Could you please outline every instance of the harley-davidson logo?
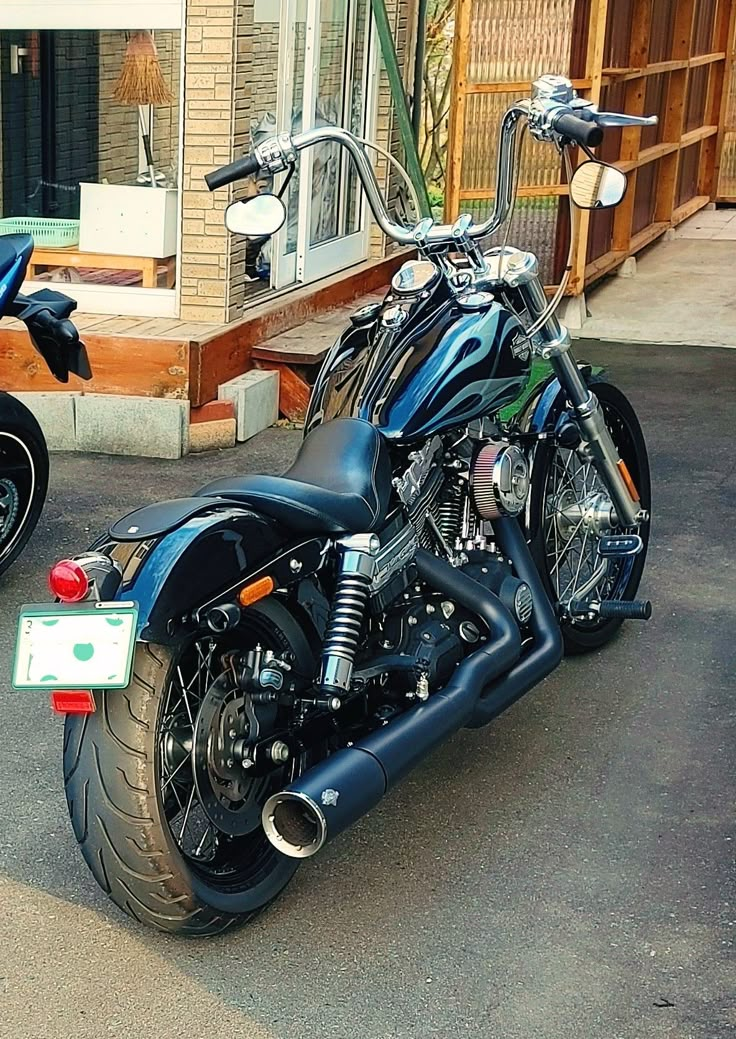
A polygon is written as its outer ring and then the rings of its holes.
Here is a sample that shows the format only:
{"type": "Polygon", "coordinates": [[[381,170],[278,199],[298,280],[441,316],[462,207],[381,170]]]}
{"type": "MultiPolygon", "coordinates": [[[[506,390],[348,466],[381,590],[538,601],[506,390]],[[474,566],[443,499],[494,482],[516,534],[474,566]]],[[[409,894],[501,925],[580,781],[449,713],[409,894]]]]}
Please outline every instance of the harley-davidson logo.
{"type": "Polygon", "coordinates": [[[523,361],[527,361],[531,355],[531,347],[529,339],[525,336],[523,332],[517,332],[511,343],[511,349],[513,356],[523,361]]]}

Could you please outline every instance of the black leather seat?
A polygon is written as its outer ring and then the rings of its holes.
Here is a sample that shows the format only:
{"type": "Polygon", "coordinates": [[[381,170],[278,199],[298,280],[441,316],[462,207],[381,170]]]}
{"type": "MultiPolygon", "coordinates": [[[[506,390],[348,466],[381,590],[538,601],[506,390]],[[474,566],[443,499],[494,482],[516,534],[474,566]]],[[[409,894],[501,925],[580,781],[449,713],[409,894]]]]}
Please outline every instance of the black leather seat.
{"type": "Polygon", "coordinates": [[[355,533],[372,531],[382,524],[389,505],[391,490],[391,468],[386,441],[370,423],[361,419],[344,418],[332,420],[317,427],[305,439],[293,466],[280,477],[258,475],[217,479],[200,490],[198,496],[225,498],[240,501],[296,531],[320,533],[355,533]]]}

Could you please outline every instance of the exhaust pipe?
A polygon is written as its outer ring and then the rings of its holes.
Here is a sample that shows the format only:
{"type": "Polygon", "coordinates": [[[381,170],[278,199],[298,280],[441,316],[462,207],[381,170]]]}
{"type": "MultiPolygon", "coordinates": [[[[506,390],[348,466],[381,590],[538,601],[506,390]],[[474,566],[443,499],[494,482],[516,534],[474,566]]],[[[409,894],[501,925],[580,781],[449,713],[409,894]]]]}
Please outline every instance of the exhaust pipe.
{"type": "MultiPolygon", "coordinates": [[[[421,549],[415,555],[420,578],[482,618],[491,634],[486,643],[460,664],[444,689],[351,747],[341,750],[313,767],[284,790],[271,796],[263,807],[262,824],[271,843],[284,854],[297,858],[309,857],[376,805],[393,785],[441,743],[465,725],[473,723],[476,709],[483,692],[496,680],[502,686],[523,663],[519,628],[500,600],[462,572],[421,549]]],[[[496,523],[513,525],[519,533],[519,542],[531,565],[520,576],[531,586],[536,614],[538,603],[544,620],[549,618],[539,597],[546,596],[516,520],[503,520],[496,523]]],[[[556,619],[545,597],[548,612],[557,628],[556,619]]],[[[518,683],[514,682],[510,691],[516,694],[518,683]]]]}

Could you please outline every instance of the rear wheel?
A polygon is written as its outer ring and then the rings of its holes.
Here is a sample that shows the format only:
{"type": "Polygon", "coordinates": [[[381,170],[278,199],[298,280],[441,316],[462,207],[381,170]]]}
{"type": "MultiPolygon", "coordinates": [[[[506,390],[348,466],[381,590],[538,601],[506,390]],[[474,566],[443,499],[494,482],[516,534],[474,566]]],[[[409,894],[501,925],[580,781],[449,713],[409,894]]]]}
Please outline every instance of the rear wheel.
{"type": "MultiPolygon", "coordinates": [[[[234,646],[234,638],[199,636],[176,648],[138,644],[131,683],[123,692],[96,693],[97,712],[84,717],[68,716],[65,729],[64,772],[69,811],[82,854],[99,884],[119,907],[139,921],[167,931],[190,935],[211,935],[243,922],[268,905],[292,878],[298,863],[276,851],[267,839],[259,821],[264,800],[291,780],[305,762],[286,765],[268,774],[251,778],[245,772],[230,785],[213,767],[214,737],[238,695],[222,686],[227,671],[221,657],[234,646]]],[[[290,654],[301,671],[314,665],[305,634],[282,605],[267,600],[247,611],[247,624],[236,632],[238,650],[254,649],[257,645],[278,655],[290,654]]]]}
{"type": "MultiPolygon", "coordinates": [[[[623,621],[616,619],[566,617],[564,608],[572,601],[630,601],[636,596],[645,566],[650,530],[650,521],[633,528],[615,527],[609,530],[603,518],[610,507],[610,498],[600,477],[590,461],[550,441],[540,441],[535,459],[530,501],[530,521],[533,555],[553,602],[558,605],[566,651],[571,654],[591,651],[607,643],[616,633],[623,621]],[[637,533],[642,538],[643,548],[637,556],[602,559],[597,552],[601,533],[637,533]]],[[[623,393],[610,383],[598,382],[592,388],[599,400],[612,438],[635,483],[644,510],[651,511],[651,487],[647,450],[639,421],[631,405],[623,393]]]]}
{"type": "Polygon", "coordinates": [[[0,574],[7,570],[21,552],[30,538],[40,518],[47,492],[49,472],[48,450],[40,426],[31,412],[19,401],[5,393],[0,393],[0,574]]]}

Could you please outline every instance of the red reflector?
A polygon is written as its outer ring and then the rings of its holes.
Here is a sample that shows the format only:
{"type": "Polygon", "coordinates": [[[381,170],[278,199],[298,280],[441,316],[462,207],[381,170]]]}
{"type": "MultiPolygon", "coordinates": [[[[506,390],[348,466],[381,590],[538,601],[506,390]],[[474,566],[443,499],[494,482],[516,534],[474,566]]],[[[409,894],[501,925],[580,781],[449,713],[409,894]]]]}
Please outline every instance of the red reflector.
{"type": "Polygon", "coordinates": [[[63,602],[72,603],[81,601],[86,597],[89,591],[90,584],[88,576],[80,564],[71,560],[61,560],[51,569],[48,581],[50,592],[63,602]]]}
{"type": "Polygon", "coordinates": [[[51,705],[54,712],[61,714],[89,714],[95,712],[95,701],[91,690],[60,690],[51,692],[51,705]]]}

